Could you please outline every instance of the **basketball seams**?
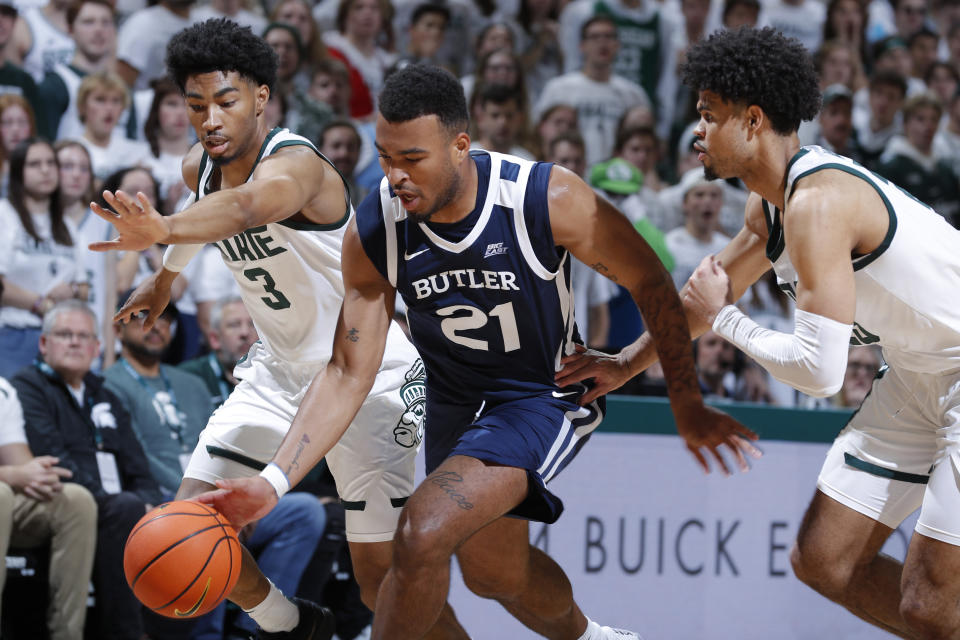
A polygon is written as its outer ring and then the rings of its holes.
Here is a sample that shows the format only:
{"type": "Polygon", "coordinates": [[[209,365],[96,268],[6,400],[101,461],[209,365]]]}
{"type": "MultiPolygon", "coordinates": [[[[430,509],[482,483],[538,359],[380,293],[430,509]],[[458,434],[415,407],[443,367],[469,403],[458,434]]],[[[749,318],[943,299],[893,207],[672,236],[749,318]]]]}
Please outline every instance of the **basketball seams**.
{"type": "Polygon", "coordinates": [[[148,561],[137,569],[128,573],[129,583],[136,596],[140,591],[155,602],[157,596],[170,598],[169,602],[158,606],[147,605],[154,611],[170,617],[187,618],[204,614],[222,601],[232,590],[240,574],[242,549],[234,528],[213,507],[190,501],[176,501],[159,507],[135,527],[128,537],[125,553],[125,567],[133,570],[132,564],[149,557],[148,561]],[[174,609],[192,590],[197,594],[196,603],[188,606],[189,615],[180,615],[179,608],[174,609]],[[195,567],[200,564],[194,576],[187,578],[181,570],[195,567]],[[211,579],[219,583],[219,592],[207,592],[211,579]],[[162,524],[159,520],[171,516],[181,516],[181,520],[162,524]],[[208,586],[201,594],[196,587],[205,581],[208,586]],[[158,543],[168,545],[157,551],[150,549],[158,543]],[[215,522],[197,521],[195,517],[204,518],[212,517],[215,522]],[[206,551],[208,556],[199,564],[200,555],[206,551]],[[173,588],[179,591],[175,597],[168,595],[173,588]],[[154,527],[143,531],[152,522],[154,527]],[[154,567],[161,572],[147,571],[154,567]],[[183,520],[191,515],[195,518],[183,520]],[[167,511],[165,507],[176,509],[167,511]]]}

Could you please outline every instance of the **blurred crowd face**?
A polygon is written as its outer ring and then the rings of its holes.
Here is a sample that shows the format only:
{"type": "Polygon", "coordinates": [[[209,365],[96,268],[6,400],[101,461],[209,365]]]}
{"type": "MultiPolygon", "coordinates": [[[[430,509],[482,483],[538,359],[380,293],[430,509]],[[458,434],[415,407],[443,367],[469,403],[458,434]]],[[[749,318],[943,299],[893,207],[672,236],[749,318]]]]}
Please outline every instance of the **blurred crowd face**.
{"type": "Polygon", "coordinates": [[[320,150],[323,155],[328,158],[343,175],[349,178],[353,175],[359,158],[360,148],[360,140],[357,133],[352,127],[342,126],[336,126],[325,131],[320,150]]]}
{"type": "Polygon", "coordinates": [[[852,102],[845,99],[836,99],[822,109],[819,119],[822,136],[837,150],[844,150],[853,131],[852,118],[852,102]]]}
{"type": "Polygon", "coordinates": [[[360,39],[375,39],[383,28],[383,17],[379,0],[356,0],[347,12],[345,24],[345,34],[360,39]]]}
{"type": "Polygon", "coordinates": [[[477,46],[476,57],[478,60],[488,53],[494,51],[504,49],[512,51],[514,47],[513,35],[507,26],[502,24],[496,24],[489,27],[481,36],[477,46]]]}
{"type": "Polygon", "coordinates": [[[938,37],[932,36],[916,37],[911,46],[909,52],[912,62],[912,71],[914,76],[923,78],[929,68],[938,58],[938,37]]]}
{"type": "Polygon", "coordinates": [[[314,99],[329,105],[337,115],[346,115],[349,111],[350,87],[342,78],[336,75],[318,72],[313,77],[309,91],[309,95],[314,99]]]}
{"type": "Polygon", "coordinates": [[[300,0],[287,0],[278,7],[275,16],[275,21],[287,24],[293,26],[298,32],[305,47],[312,39],[314,31],[314,25],[313,18],[308,7],[300,0]]]}
{"type": "Polygon", "coordinates": [[[713,331],[707,331],[698,340],[698,345],[696,351],[696,366],[702,377],[713,380],[721,379],[725,375],[732,370],[735,360],[735,347],[713,331]]]}
{"type": "Polygon", "coordinates": [[[928,84],[928,88],[935,93],[943,105],[950,105],[958,89],[958,84],[957,77],[946,64],[938,64],[932,71],[928,84]]]}
{"type": "Polygon", "coordinates": [[[434,12],[426,12],[409,28],[410,50],[417,56],[424,58],[431,58],[436,54],[443,42],[446,26],[446,19],[443,14],[434,12]]]}
{"type": "Polygon", "coordinates": [[[219,325],[210,334],[209,338],[211,347],[217,354],[221,363],[237,363],[249,350],[252,345],[258,338],[258,334],[251,317],[242,301],[234,301],[223,306],[219,325]]]}
{"type": "Polygon", "coordinates": [[[879,371],[880,361],[877,350],[871,347],[853,347],[849,349],[846,369],[841,394],[841,399],[843,406],[856,407],[860,405],[870,390],[874,379],[879,371]]]}
{"type": "Polygon", "coordinates": [[[723,203],[723,188],[716,184],[702,184],[694,187],[687,192],[683,201],[683,208],[687,222],[692,228],[694,235],[698,236],[711,234],[719,229],[719,216],[723,203]]]}
{"type": "Polygon", "coordinates": [[[574,108],[565,105],[561,105],[552,109],[542,120],[538,126],[538,133],[545,146],[549,146],[550,142],[558,136],[564,133],[577,129],[577,113],[574,108]]]}
{"type": "Polygon", "coordinates": [[[264,85],[258,87],[232,70],[228,73],[212,72],[189,76],[185,84],[185,94],[190,122],[209,157],[215,164],[224,165],[246,153],[254,144],[260,145],[256,139],[257,115],[265,109],[270,90],[264,85]]]}
{"type": "Polygon", "coordinates": [[[584,33],[580,45],[585,67],[596,67],[611,66],[619,50],[619,41],[616,27],[613,23],[606,20],[600,20],[590,25],[584,33]]]}
{"type": "Polygon", "coordinates": [[[515,100],[509,100],[500,104],[490,101],[484,103],[478,106],[477,113],[477,127],[481,138],[489,141],[496,150],[505,150],[512,146],[515,142],[521,114],[519,106],[515,100]]]}
{"type": "Polygon", "coordinates": [[[283,81],[289,80],[295,75],[300,64],[300,54],[295,37],[284,28],[272,28],[263,38],[271,47],[277,55],[278,59],[277,76],[283,81]]]}
{"type": "Polygon", "coordinates": [[[40,337],[39,348],[44,362],[67,380],[81,379],[89,371],[93,361],[99,351],[99,344],[94,319],[91,315],[79,310],[59,311],[50,331],[40,337]]]}
{"type": "Polygon", "coordinates": [[[83,148],[76,144],[61,148],[57,153],[60,171],[60,187],[66,205],[88,196],[92,180],[92,173],[88,154],[83,148]]]}
{"type": "Polygon", "coordinates": [[[21,105],[11,104],[0,115],[0,135],[5,150],[8,155],[22,142],[31,136],[31,129],[29,115],[21,105]]]}
{"type": "Polygon", "coordinates": [[[118,188],[128,194],[133,195],[141,192],[145,195],[152,205],[156,206],[158,198],[157,190],[157,186],[150,173],[145,169],[138,168],[127,172],[124,176],[118,188]]]}
{"type": "Polygon", "coordinates": [[[519,72],[514,59],[508,50],[502,49],[493,53],[487,58],[485,67],[483,73],[482,81],[487,84],[498,84],[512,87],[516,85],[519,77],[519,72]]]}
{"type": "Polygon", "coordinates": [[[47,142],[39,142],[31,145],[27,151],[25,158],[23,178],[24,190],[29,197],[40,200],[50,197],[56,190],[59,184],[59,169],[54,149],[47,142]]]}
{"type": "Polygon", "coordinates": [[[894,19],[898,34],[903,37],[908,37],[920,30],[923,26],[927,11],[927,5],[926,0],[900,0],[894,12],[894,19]]]}
{"type": "Polygon", "coordinates": [[[585,173],[586,169],[586,162],[584,148],[581,146],[565,140],[557,142],[553,146],[553,153],[547,160],[563,167],[582,177],[585,173]]]}
{"type": "Polygon", "coordinates": [[[172,92],[167,94],[162,98],[159,108],[159,125],[161,137],[171,140],[177,140],[187,137],[190,125],[184,98],[179,92],[172,92]]]}
{"type": "Polygon", "coordinates": [[[904,118],[904,135],[911,144],[926,155],[931,152],[933,140],[939,124],[940,114],[935,107],[920,107],[912,112],[910,116],[904,118]]]}
{"type": "Polygon", "coordinates": [[[122,344],[137,357],[143,357],[147,359],[156,360],[161,358],[172,340],[172,319],[167,315],[161,315],[150,329],[146,331],[143,328],[142,323],[137,320],[118,325],[117,332],[122,344]]]}
{"type": "Polygon", "coordinates": [[[632,164],[645,174],[653,170],[657,160],[657,149],[656,142],[651,136],[643,134],[639,134],[633,136],[626,141],[623,146],[620,153],[620,157],[632,164]]]}
{"type": "Polygon", "coordinates": [[[863,13],[858,0],[839,0],[834,6],[828,18],[832,24],[837,38],[849,43],[858,43],[864,26],[863,13]]]}
{"type": "Polygon", "coordinates": [[[116,46],[116,25],[113,14],[106,6],[93,3],[85,3],[80,8],[71,30],[71,36],[76,43],[77,48],[88,58],[92,60],[98,60],[113,53],[116,46]]]}
{"type": "Polygon", "coordinates": [[[820,83],[822,87],[828,87],[834,84],[841,84],[850,87],[853,79],[854,59],[854,53],[847,47],[834,47],[824,58],[822,62],[820,83]]]}
{"type": "Polygon", "coordinates": [[[897,87],[886,85],[878,85],[871,88],[869,92],[869,102],[870,108],[873,118],[880,129],[886,128],[892,125],[897,114],[903,106],[904,96],[897,87]]]}
{"type": "Polygon", "coordinates": [[[84,124],[95,139],[108,139],[122,116],[125,106],[125,95],[119,91],[109,87],[101,86],[93,89],[88,95],[81,109],[84,124]]]}
{"type": "Polygon", "coordinates": [[[701,32],[705,28],[706,22],[709,12],[710,4],[710,0],[681,0],[681,11],[683,15],[686,28],[688,32],[701,32]]]}

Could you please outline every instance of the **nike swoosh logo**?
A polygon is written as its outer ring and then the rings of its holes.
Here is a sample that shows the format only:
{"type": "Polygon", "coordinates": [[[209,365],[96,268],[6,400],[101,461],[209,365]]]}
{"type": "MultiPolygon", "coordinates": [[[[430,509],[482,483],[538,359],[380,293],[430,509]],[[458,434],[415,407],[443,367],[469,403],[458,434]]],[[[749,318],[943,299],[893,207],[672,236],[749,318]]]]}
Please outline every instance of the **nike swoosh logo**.
{"type": "Polygon", "coordinates": [[[553,397],[558,398],[563,398],[577,393],[576,391],[568,392],[562,392],[552,391],[552,393],[553,397]]]}
{"type": "Polygon", "coordinates": [[[404,255],[404,259],[408,261],[425,252],[429,250],[430,249],[423,249],[412,254],[405,252],[404,255]]]}
{"type": "Polygon", "coordinates": [[[189,609],[183,612],[178,609],[174,609],[174,614],[179,617],[189,617],[193,615],[198,611],[205,599],[211,583],[212,578],[208,578],[207,582],[204,589],[197,602],[189,609]]]}

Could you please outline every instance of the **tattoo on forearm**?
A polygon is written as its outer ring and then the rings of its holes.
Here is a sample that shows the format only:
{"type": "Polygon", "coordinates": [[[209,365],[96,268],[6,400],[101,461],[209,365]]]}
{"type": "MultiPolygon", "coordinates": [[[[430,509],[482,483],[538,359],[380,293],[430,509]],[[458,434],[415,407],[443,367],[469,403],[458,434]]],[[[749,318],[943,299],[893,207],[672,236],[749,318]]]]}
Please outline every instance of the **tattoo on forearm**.
{"type": "Polygon", "coordinates": [[[293,460],[292,460],[285,471],[289,475],[294,470],[300,468],[299,460],[304,450],[306,445],[310,443],[308,435],[304,434],[298,443],[293,460]]]}
{"type": "Polygon", "coordinates": [[[617,277],[609,271],[608,267],[602,263],[597,262],[589,266],[593,269],[602,275],[614,282],[618,282],[617,277]]]}
{"type": "Polygon", "coordinates": [[[359,342],[359,332],[356,328],[352,328],[347,331],[347,335],[346,337],[348,341],[355,342],[359,342]]]}
{"type": "Polygon", "coordinates": [[[435,474],[428,480],[433,484],[439,487],[443,491],[456,503],[458,507],[465,510],[469,510],[473,508],[473,504],[461,493],[463,480],[462,476],[454,472],[444,471],[435,474]],[[461,482],[461,486],[456,485],[461,482]]]}
{"type": "Polygon", "coordinates": [[[655,342],[658,355],[666,376],[670,394],[687,392],[699,388],[690,345],[690,336],[685,314],[677,293],[671,282],[665,278],[664,281],[646,286],[641,293],[634,292],[635,299],[643,299],[642,310],[645,322],[655,342]]]}

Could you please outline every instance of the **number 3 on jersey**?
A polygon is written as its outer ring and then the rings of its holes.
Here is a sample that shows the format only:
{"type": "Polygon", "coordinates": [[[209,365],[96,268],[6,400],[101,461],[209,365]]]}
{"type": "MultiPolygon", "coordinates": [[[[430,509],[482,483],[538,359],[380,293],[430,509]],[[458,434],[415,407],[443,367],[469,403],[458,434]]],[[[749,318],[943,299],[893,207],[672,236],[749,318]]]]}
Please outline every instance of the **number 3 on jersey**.
{"type": "Polygon", "coordinates": [[[264,292],[272,297],[261,297],[261,300],[269,307],[275,310],[282,310],[290,307],[291,303],[280,291],[275,288],[276,283],[270,274],[264,268],[251,268],[243,271],[244,276],[249,280],[255,282],[262,279],[263,281],[264,292]]]}
{"type": "Polygon", "coordinates": [[[508,302],[495,307],[487,314],[477,308],[470,305],[453,305],[436,310],[437,315],[445,318],[441,322],[441,329],[445,337],[457,344],[473,349],[489,351],[489,341],[469,337],[460,334],[466,331],[479,329],[485,326],[491,317],[495,317],[499,322],[505,352],[516,350],[520,348],[519,335],[512,302],[508,302]]]}

